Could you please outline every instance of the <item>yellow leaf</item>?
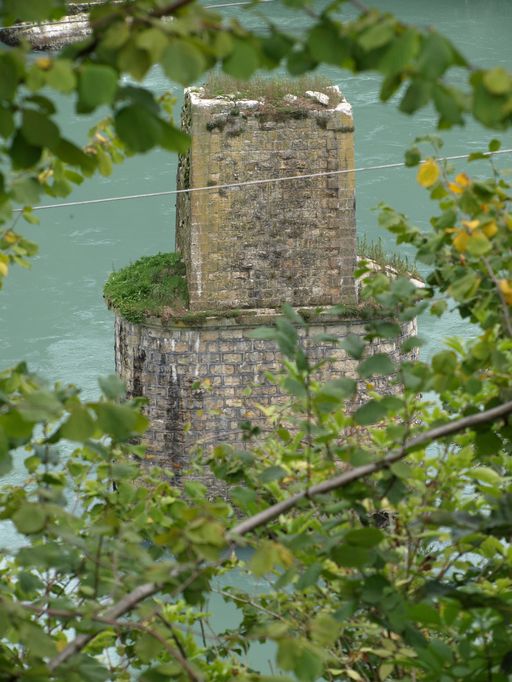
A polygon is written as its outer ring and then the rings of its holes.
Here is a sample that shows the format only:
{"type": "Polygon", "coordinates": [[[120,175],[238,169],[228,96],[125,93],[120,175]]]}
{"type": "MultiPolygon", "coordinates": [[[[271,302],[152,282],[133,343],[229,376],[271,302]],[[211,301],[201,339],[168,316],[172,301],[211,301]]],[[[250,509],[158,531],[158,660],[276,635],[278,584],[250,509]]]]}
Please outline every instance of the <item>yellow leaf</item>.
{"type": "Polygon", "coordinates": [[[463,192],[463,190],[458,184],[451,182],[447,184],[449,188],[453,193],[459,194],[463,192]]]}
{"type": "Polygon", "coordinates": [[[512,216],[511,214],[507,214],[505,220],[507,227],[510,230],[512,230],[512,216]]]}
{"type": "Polygon", "coordinates": [[[469,178],[464,172],[460,173],[455,177],[455,181],[459,186],[463,188],[467,187],[470,183],[471,182],[469,178]]]}
{"type": "Polygon", "coordinates": [[[476,220],[466,221],[462,221],[462,224],[471,231],[475,229],[480,225],[480,221],[475,219],[476,220]]]}
{"type": "Polygon", "coordinates": [[[8,274],[9,267],[8,264],[2,261],[0,261],[0,276],[2,277],[6,277],[8,274]]]}
{"type": "Polygon", "coordinates": [[[500,290],[504,297],[507,304],[512,305],[512,281],[504,279],[500,279],[498,283],[500,290]]]}
{"type": "Polygon", "coordinates": [[[36,64],[40,69],[45,70],[49,70],[52,65],[53,61],[48,57],[38,57],[40,58],[36,59],[36,64]]]}
{"type": "Polygon", "coordinates": [[[467,248],[467,244],[469,239],[469,235],[464,231],[460,230],[456,236],[453,241],[453,245],[457,251],[461,253],[465,252],[467,248]]]}
{"type": "Polygon", "coordinates": [[[498,228],[496,222],[493,220],[483,226],[482,229],[484,233],[488,238],[492,237],[498,232],[498,228]]]}
{"type": "Polygon", "coordinates": [[[8,230],[3,236],[3,240],[8,244],[13,244],[18,241],[18,237],[15,233],[10,230],[8,230]]]}
{"type": "Polygon", "coordinates": [[[428,188],[435,184],[439,177],[440,173],[438,165],[434,159],[430,158],[425,161],[420,167],[417,174],[417,182],[423,187],[428,188]]]}

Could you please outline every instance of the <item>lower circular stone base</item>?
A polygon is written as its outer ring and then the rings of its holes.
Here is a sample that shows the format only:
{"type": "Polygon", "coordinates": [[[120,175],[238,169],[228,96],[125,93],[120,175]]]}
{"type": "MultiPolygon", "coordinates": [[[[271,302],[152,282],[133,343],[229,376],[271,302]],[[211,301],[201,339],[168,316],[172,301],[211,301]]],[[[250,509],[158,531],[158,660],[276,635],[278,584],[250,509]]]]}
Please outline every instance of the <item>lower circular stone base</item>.
{"type": "MultiPolygon", "coordinates": [[[[263,324],[269,324],[280,315],[271,309],[241,312],[237,317],[212,316],[194,320],[167,322],[151,320],[139,325],[129,322],[116,313],[115,346],[116,370],[125,383],[130,396],[144,396],[148,401],[146,413],[151,423],[145,438],[149,458],[158,464],[173,469],[177,477],[186,472],[194,452],[208,450],[220,442],[242,445],[244,432],[240,422],[250,421],[265,431],[271,426],[262,409],[284,402],[287,394],[266,375],[278,373],[283,359],[273,340],[250,338],[250,332],[263,324]]],[[[362,337],[366,334],[364,319],[343,319],[322,315],[309,322],[309,333],[306,339],[304,328],[297,328],[313,364],[331,357],[318,372],[318,380],[330,380],[345,375],[356,378],[357,361],[331,341],[314,339],[325,334],[342,340],[350,334],[362,337]]],[[[374,341],[368,346],[368,354],[387,353],[396,361],[413,356],[401,354],[400,348],[405,339],[417,334],[416,320],[403,324],[400,338],[374,341]]],[[[380,377],[371,381],[377,390],[393,393],[392,377],[380,377]]],[[[363,401],[366,382],[360,382],[356,403],[363,401]]],[[[213,480],[206,470],[201,478],[207,485],[213,480]]]]}

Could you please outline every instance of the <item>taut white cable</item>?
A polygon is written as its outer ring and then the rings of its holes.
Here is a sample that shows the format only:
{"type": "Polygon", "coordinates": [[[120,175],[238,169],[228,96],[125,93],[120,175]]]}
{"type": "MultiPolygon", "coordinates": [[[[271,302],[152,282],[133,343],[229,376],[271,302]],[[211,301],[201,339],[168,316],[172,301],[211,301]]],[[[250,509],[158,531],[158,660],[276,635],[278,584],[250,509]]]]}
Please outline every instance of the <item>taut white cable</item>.
{"type": "MultiPolygon", "coordinates": [[[[175,195],[194,192],[213,191],[238,187],[268,184],[274,184],[287,181],[309,179],[318,177],[333,176],[350,173],[397,168],[406,166],[404,162],[400,162],[359,168],[317,172],[313,173],[252,180],[172,190],[95,199],[34,206],[32,210],[39,210],[105,203],[153,197],[175,195]]],[[[442,157],[438,160],[442,161],[467,159],[467,154],[442,157]]],[[[511,153],[512,149],[506,149],[493,152],[483,152],[487,156],[492,156],[500,154],[511,153]]],[[[15,209],[16,212],[23,209],[15,209]]]]}

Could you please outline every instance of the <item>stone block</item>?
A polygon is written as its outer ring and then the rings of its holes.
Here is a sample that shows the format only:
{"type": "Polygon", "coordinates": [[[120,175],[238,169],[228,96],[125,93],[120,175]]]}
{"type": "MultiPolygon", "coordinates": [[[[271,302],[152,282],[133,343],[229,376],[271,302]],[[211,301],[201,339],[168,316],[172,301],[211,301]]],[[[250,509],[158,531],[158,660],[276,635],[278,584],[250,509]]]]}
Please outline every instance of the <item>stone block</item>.
{"type": "MultiPolygon", "coordinates": [[[[176,241],[186,263],[191,309],[196,310],[274,307],[286,302],[296,306],[327,305],[355,297],[352,274],[355,257],[355,221],[353,173],[311,179],[233,188],[210,193],[202,192],[178,195],[176,241]],[[350,255],[340,236],[353,235],[350,255]],[[334,258],[326,265],[323,253],[334,248],[334,258]]],[[[350,106],[342,97],[341,104],[328,108],[313,99],[299,98],[298,103],[279,103],[278,108],[265,102],[237,101],[238,116],[232,116],[233,104],[230,100],[204,98],[201,90],[188,90],[184,99],[183,126],[193,136],[189,154],[179,160],[178,188],[205,186],[210,182],[219,184],[335,170],[348,170],[353,167],[353,124],[350,106]]]]}

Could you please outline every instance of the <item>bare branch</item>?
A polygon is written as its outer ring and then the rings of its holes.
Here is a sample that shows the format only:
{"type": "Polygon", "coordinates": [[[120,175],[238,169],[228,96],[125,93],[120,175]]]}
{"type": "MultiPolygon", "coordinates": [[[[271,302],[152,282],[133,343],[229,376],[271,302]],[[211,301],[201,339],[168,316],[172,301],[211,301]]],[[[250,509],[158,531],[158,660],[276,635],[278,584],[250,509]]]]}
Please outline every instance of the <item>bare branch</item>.
{"type": "Polygon", "coordinates": [[[496,288],[500,301],[506,328],[509,336],[512,337],[512,321],[510,316],[509,307],[500,286],[495,273],[488,259],[483,256],[482,260],[496,288]]]}
{"type": "MultiPolygon", "coordinates": [[[[158,592],[161,586],[151,582],[139,586],[114,605],[103,614],[103,618],[110,620],[114,620],[132,610],[142,601],[158,592]]],[[[83,634],[78,636],[72,641],[48,663],[48,668],[52,671],[68,659],[83,649],[97,634],[83,634]]]]}
{"type": "MultiPolygon", "coordinates": [[[[392,464],[406,457],[415,450],[431,442],[483,424],[490,423],[512,414],[512,400],[499,406],[434,428],[424,432],[406,442],[401,448],[389,454],[378,462],[358,467],[315,485],[283,501],[276,504],[236,525],[229,533],[228,538],[235,545],[240,537],[266,524],[294,507],[302,501],[342,488],[357,480],[364,478],[376,472],[387,468],[392,464]]],[[[102,614],[100,618],[112,620],[132,610],[141,602],[160,591],[163,586],[156,583],[146,583],[136,588],[116,604],[102,614]]],[[[48,667],[52,671],[72,656],[80,651],[94,638],[94,634],[83,634],[75,638],[55,657],[49,662],[48,667]]]]}
{"type": "Polygon", "coordinates": [[[312,498],[346,486],[355,481],[388,467],[392,464],[406,457],[414,450],[433,441],[458,433],[468,428],[491,422],[512,413],[512,400],[497,407],[443,425],[422,433],[406,442],[404,446],[388,455],[378,462],[358,467],[313,486],[307,490],[298,493],[283,501],[276,504],[241,522],[231,530],[230,535],[232,539],[242,536],[271,521],[294,507],[303,500],[312,498]]]}

